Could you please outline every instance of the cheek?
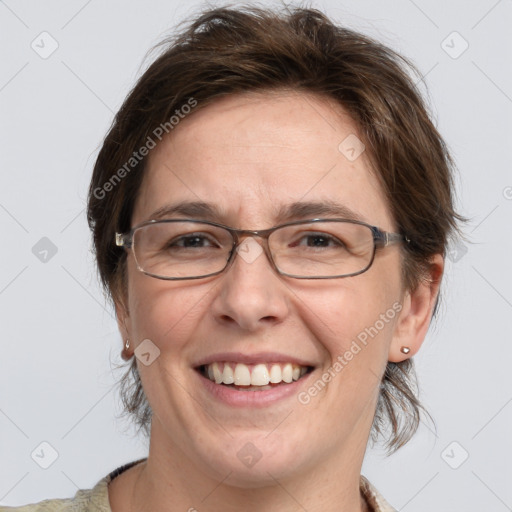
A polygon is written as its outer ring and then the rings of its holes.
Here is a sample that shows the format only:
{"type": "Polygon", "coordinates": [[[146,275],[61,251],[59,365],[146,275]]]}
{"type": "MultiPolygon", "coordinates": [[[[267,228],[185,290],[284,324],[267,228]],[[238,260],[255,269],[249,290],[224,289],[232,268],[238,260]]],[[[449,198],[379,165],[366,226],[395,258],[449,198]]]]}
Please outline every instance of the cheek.
{"type": "MultiPolygon", "coordinates": [[[[315,388],[307,391],[309,396],[314,396],[325,388],[325,396],[332,401],[332,408],[362,412],[361,409],[368,400],[375,399],[379,390],[380,379],[387,363],[389,348],[401,308],[399,280],[374,278],[377,274],[368,274],[350,278],[310,295],[310,301],[303,300],[305,305],[301,315],[308,328],[313,334],[319,349],[322,354],[323,366],[317,379],[324,381],[312,383],[315,388]]],[[[315,405],[320,407],[320,401],[315,405]]]]}
{"type": "Polygon", "coordinates": [[[149,339],[160,349],[162,360],[174,367],[187,358],[179,358],[173,357],[179,352],[190,349],[189,342],[205,314],[204,308],[208,306],[209,296],[215,286],[215,282],[173,282],[155,279],[145,275],[135,269],[129,268],[129,303],[132,332],[136,345],[145,339],[149,339]]]}
{"type": "Polygon", "coordinates": [[[332,282],[316,290],[302,290],[299,294],[303,305],[301,315],[311,327],[318,331],[318,339],[324,340],[325,344],[339,352],[345,349],[351,340],[359,339],[363,341],[370,330],[373,337],[380,335],[389,337],[396,317],[396,311],[393,307],[400,297],[399,287],[388,282],[376,280],[369,274],[367,279],[363,274],[337,282],[332,282]]]}
{"type": "MultiPolygon", "coordinates": [[[[311,388],[306,392],[312,396],[323,394],[330,401],[332,410],[343,410],[345,414],[362,414],[362,409],[378,396],[380,380],[388,359],[389,348],[402,306],[399,300],[399,291],[390,287],[371,287],[371,294],[361,281],[354,287],[348,285],[343,290],[315,302],[315,310],[309,313],[310,322],[309,327],[313,332],[323,355],[323,366],[311,388]],[[319,392],[325,388],[325,394],[319,392]]],[[[314,407],[322,408],[319,400],[314,407]]]]}

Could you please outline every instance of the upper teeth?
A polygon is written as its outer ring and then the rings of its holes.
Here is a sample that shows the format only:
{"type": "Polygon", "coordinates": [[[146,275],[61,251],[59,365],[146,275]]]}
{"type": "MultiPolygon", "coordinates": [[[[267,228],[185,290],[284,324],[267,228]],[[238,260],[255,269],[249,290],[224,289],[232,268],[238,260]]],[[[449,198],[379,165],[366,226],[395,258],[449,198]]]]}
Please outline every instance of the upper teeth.
{"type": "Polygon", "coordinates": [[[219,384],[232,384],[244,386],[254,385],[259,386],[267,385],[270,383],[279,383],[283,381],[287,383],[297,380],[307,372],[307,368],[290,363],[281,364],[279,363],[266,364],[246,365],[242,363],[215,362],[206,366],[206,372],[209,379],[219,384]]]}

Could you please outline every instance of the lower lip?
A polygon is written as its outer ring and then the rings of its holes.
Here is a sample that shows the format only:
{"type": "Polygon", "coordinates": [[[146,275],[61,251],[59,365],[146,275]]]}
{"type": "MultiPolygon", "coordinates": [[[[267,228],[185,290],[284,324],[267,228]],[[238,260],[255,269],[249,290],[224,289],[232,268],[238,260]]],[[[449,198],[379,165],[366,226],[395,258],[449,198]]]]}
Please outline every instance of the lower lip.
{"type": "Polygon", "coordinates": [[[297,395],[308,379],[312,372],[307,373],[298,380],[291,383],[284,383],[267,390],[255,391],[240,391],[235,388],[221,384],[217,384],[204,376],[199,371],[195,370],[195,372],[199,377],[202,384],[206,390],[218,400],[231,406],[246,407],[266,407],[293,395],[297,395]]]}

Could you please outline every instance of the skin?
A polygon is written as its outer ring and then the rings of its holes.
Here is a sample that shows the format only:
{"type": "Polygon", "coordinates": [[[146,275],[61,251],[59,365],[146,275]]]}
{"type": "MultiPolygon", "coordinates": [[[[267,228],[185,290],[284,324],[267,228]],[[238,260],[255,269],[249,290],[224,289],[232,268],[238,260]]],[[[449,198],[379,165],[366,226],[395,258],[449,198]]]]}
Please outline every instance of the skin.
{"type": "MultiPolygon", "coordinates": [[[[120,331],[133,350],[147,337],[160,349],[160,355],[149,367],[137,362],[144,389],[154,414],[148,460],[115,478],[108,490],[113,511],[173,510],[224,511],[300,510],[358,512],[368,510],[359,492],[360,472],[377,401],[380,380],[388,361],[400,361],[418,352],[429,325],[443,268],[442,256],[432,258],[432,278],[411,293],[402,288],[399,244],[378,251],[371,269],[360,275],[342,279],[298,280],[277,275],[264,254],[250,264],[237,256],[231,268],[219,276],[198,280],[175,282],[152,278],[137,271],[131,251],[128,256],[128,296],[116,306],[120,331]],[[317,367],[301,390],[305,390],[325,372],[366,327],[371,326],[398,301],[403,309],[305,406],[294,395],[266,408],[234,408],[214,401],[200,384],[193,363],[214,352],[235,351],[246,353],[276,351],[309,361],[317,367]],[[250,468],[241,463],[236,453],[249,441],[261,452],[261,460],[250,468]],[[408,356],[399,351],[402,346],[411,347],[408,356]]],[[[188,116],[150,153],[147,171],[133,213],[132,226],[149,219],[156,209],[175,200],[213,201],[223,213],[216,221],[243,229],[263,229],[277,225],[276,206],[296,201],[336,201],[354,210],[367,222],[393,233],[397,228],[365,152],[352,163],[337,148],[349,134],[357,134],[357,127],[345,111],[325,98],[295,91],[228,96],[188,116]]]]}

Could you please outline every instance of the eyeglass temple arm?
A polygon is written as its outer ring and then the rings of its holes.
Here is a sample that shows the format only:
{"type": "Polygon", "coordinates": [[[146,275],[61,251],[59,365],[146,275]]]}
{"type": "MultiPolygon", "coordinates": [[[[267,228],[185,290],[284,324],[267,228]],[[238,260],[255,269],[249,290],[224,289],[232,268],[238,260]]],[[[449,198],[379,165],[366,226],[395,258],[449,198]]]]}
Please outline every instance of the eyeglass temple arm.
{"type": "Polygon", "coordinates": [[[374,232],[375,240],[384,246],[397,242],[405,241],[408,245],[410,243],[410,239],[406,236],[398,233],[392,233],[379,230],[374,232]]]}
{"type": "Polygon", "coordinates": [[[116,233],[115,234],[115,240],[116,246],[128,248],[131,248],[132,244],[132,239],[130,234],[116,233]]]}

